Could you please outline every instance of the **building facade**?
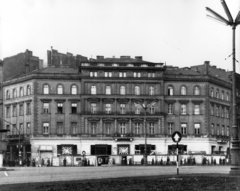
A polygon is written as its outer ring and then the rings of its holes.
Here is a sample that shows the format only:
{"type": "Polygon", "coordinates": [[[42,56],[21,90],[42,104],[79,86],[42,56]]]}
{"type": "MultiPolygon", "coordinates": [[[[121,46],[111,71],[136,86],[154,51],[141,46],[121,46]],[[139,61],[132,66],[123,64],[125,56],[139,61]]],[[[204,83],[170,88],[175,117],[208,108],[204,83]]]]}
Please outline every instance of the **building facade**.
{"type": "Polygon", "coordinates": [[[25,160],[29,158],[44,161],[50,159],[53,165],[62,165],[65,158],[68,165],[76,165],[83,155],[87,157],[90,164],[96,164],[100,159],[103,164],[113,161],[117,164],[126,164],[130,162],[140,163],[144,154],[145,134],[147,142],[147,152],[149,162],[175,153],[176,147],[172,140],[171,136],[174,131],[182,132],[183,138],[179,144],[180,154],[223,155],[227,156],[229,148],[231,92],[231,82],[229,77],[230,73],[210,65],[208,61],[202,65],[185,68],[179,68],[165,65],[161,63],[146,62],[140,56],[133,58],[124,55],[119,58],[106,58],[99,56],[95,59],[91,59],[78,55],[76,57],[69,53],[65,55],[53,50],[48,52],[48,67],[30,71],[26,74],[4,80],[2,92],[3,98],[3,112],[4,126],[11,130],[7,136],[9,140],[8,150],[5,155],[6,159],[18,159],[18,147],[22,153],[21,160],[25,160]],[[146,111],[138,103],[153,103],[146,111]]]}

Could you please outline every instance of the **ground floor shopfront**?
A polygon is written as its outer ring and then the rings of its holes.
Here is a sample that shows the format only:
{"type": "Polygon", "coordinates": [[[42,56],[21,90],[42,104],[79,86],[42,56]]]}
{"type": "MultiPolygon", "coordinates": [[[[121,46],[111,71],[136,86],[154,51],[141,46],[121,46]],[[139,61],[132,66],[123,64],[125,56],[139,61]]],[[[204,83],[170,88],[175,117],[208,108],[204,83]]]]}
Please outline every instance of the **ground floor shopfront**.
{"type": "MultiPolygon", "coordinates": [[[[122,165],[141,164],[143,158],[145,146],[145,138],[113,138],[71,137],[65,138],[61,137],[53,138],[32,138],[31,140],[31,160],[35,161],[36,165],[47,165],[49,164],[53,166],[82,166],[91,165],[95,166],[100,165],[122,165]]],[[[196,155],[195,159],[196,163],[201,163],[204,156],[210,161],[214,160],[210,156],[216,155],[223,158],[227,158],[227,151],[229,147],[229,142],[219,143],[216,139],[208,138],[183,138],[179,145],[179,152],[182,156],[183,161],[186,160],[193,155],[196,155]]],[[[147,145],[148,163],[150,164],[162,161],[164,164],[167,160],[176,161],[176,145],[172,140],[170,136],[165,138],[147,138],[147,145]]],[[[219,158],[215,157],[218,164],[219,158]]]]}

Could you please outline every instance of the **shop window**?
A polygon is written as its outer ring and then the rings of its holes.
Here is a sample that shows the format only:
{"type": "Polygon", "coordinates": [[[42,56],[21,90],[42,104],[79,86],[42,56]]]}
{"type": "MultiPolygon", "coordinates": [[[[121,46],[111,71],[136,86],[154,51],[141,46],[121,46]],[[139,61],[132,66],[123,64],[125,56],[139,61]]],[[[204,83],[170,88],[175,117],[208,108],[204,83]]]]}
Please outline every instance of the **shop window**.
{"type": "Polygon", "coordinates": [[[110,145],[91,145],[91,155],[111,155],[112,146],[110,145]]]}
{"type": "MultiPolygon", "coordinates": [[[[145,145],[135,145],[135,154],[137,154],[144,155],[145,153],[145,145]]],[[[147,155],[148,155],[154,152],[156,149],[155,145],[153,145],[147,144],[147,155]]]]}

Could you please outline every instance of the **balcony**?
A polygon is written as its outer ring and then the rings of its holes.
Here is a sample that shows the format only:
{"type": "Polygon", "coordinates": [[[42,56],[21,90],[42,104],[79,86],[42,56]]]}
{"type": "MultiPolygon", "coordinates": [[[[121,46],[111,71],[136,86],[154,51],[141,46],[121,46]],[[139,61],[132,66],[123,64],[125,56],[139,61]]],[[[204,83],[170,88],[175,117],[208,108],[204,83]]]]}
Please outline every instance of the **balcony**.
{"type": "Polygon", "coordinates": [[[10,140],[20,140],[18,139],[23,140],[24,139],[24,135],[20,135],[20,139],[18,133],[17,135],[7,135],[7,138],[10,140]]]}
{"type": "MultiPolygon", "coordinates": [[[[86,111],[81,113],[83,115],[92,115],[90,116],[97,115],[112,115],[127,116],[131,115],[138,116],[145,116],[145,113],[143,112],[139,113],[141,114],[137,114],[134,112],[129,112],[129,111],[124,113],[118,112],[120,111],[114,112],[113,111],[111,112],[97,111],[93,113],[89,111],[86,111]]],[[[164,112],[156,112],[153,114],[147,113],[146,116],[162,116],[167,114],[164,112]]]]}

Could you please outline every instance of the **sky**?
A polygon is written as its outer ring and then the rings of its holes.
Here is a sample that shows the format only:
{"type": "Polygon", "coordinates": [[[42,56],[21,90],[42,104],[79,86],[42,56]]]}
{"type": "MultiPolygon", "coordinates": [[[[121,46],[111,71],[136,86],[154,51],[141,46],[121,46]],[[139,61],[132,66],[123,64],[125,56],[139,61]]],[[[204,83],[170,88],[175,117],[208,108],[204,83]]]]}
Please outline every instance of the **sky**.
{"type": "MultiPolygon", "coordinates": [[[[220,0],[0,0],[0,60],[12,56],[25,51],[27,49],[32,51],[34,56],[37,56],[47,62],[47,51],[52,47],[62,53],[70,52],[74,55],[78,54],[91,58],[96,58],[97,54],[105,57],[136,56],[142,56],[144,60],[152,62],[161,62],[169,65],[181,67],[188,67],[202,64],[206,61],[210,61],[210,64],[226,70],[232,70],[232,57],[228,57],[232,52],[232,30],[230,26],[226,26],[207,18],[207,13],[205,7],[209,7],[221,15],[227,18],[220,0]]],[[[225,0],[234,19],[235,19],[240,8],[240,0],[225,0]]],[[[240,63],[240,24],[236,30],[236,58],[240,63]]],[[[236,62],[236,71],[240,73],[239,63],[236,62]]]]}

